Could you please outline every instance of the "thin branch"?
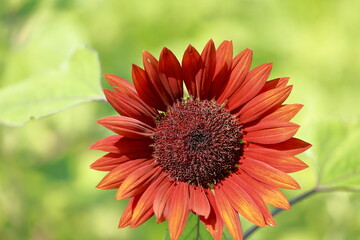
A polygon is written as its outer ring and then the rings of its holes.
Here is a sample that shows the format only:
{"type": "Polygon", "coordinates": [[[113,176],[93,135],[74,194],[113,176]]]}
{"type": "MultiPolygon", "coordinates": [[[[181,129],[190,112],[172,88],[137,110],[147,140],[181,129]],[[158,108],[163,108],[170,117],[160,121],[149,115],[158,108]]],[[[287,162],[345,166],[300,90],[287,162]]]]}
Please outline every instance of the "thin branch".
{"type": "MultiPolygon", "coordinates": [[[[316,193],[323,192],[346,191],[344,192],[355,192],[360,191],[360,187],[354,186],[356,187],[348,187],[344,186],[334,187],[318,186],[303,194],[296,197],[290,201],[289,202],[291,206],[292,206],[298,202],[316,193]]],[[[245,233],[243,239],[246,240],[250,235],[256,231],[256,230],[260,227],[255,225],[246,232],[245,233]]],[[[277,208],[272,211],[272,216],[274,216],[283,211],[284,209],[277,208]]]]}
{"type": "MultiPolygon", "coordinates": [[[[315,193],[319,192],[319,188],[315,188],[311,190],[307,192],[306,192],[303,194],[296,197],[290,201],[289,202],[291,206],[292,206],[298,202],[314,194],[315,193]]],[[[243,239],[245,240],[260,227],[255,225],[246,232],[245,233],[243,239]]],[[[277,208],[272,211],[272,216],[274,216],[283,211],[285,209],[277,208]]]]}
{"type": "Polygon", "coordinates": [[[318,188],[317,186],[317,191],[320,192],[332,192],[336,191],[349,192],[359,192],[360,190],[360,186],[341,186],[333,187],[319,186],[318,188]]]}
{"type": "Polygon", "coordinates": [[[108,102],[106,98],[104,97],[94,97],[96,98],[91,98],[91,101],[99,101],[108,102]]]}

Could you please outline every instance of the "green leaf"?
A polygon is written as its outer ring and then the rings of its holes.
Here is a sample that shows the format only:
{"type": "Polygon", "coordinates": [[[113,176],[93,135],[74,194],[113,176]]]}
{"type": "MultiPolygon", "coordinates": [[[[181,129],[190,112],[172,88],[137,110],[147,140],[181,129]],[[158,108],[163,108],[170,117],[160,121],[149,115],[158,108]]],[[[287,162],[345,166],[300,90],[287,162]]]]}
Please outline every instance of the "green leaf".
{"type": "Polygon", "coordinates": [[[340,186],[348,187],[353,186],[353,187],[360,186],[360,150],[359,146],[360,132],[360,122],[351,122],[342,120],[325,121],[318,124],[315,129],[317,133],[314,144],[314,149],[318,162],[319,184],[321,186],[339,187],[340,186]]]}
{"type": "Polygon", "coordinates": [[[77,49],[73,55],[66,61],[55,68],[29,78],[16,84],[4,87],[0,91],[0,123],[11,126],[19,126],[30,120],[50,115],[79,104],[94,100],[101,100],[103,96],[100,83],[100,66],[97,53],[95,51],[85,47],[82,47],[77,49]]]}

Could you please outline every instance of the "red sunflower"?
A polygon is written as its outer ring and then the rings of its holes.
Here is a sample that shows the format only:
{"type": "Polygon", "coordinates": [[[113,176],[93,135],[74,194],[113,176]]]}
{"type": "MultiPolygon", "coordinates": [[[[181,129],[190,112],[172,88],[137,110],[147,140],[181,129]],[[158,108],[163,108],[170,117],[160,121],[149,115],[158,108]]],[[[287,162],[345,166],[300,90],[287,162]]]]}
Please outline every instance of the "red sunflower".
{"type": "Polygon", "coordinates": [[[303,106],[298,104],[283,104],[291,92],[292,86],[287,86],[289,78],[279,78],[267,81],[272,65],[267,63],[250,70],[253,51],[246,49],[233,58],[232,41],[225,41],[216,49],[211,39],[205,47],[201,54],[191,45],[185,50],[181,64],[170,50],[164,47],[158,60],[147,52],[143,53],[143,69],[133,64],[132,73],[133,84],[115,75],[104,75],[114,90],[104,90],[107,100],[121,116],[112,116],[101,119],[97,122],[117,134],[98,141],[90,148],[110,152],[90,165],[94,169],[109,172],[97,186],[101,189],[117,189],[116,198],[130,200],[120,220],[119,227],[137,227],[154,215],[159,223],[167,220],[171,239],[178,239],[186,224],[189,212],[197,214],[215,240],[221,239],[224,223],[234,239],[242,239],[242,233],[239,214],[257,226],[276,225],[266,203],[286,210],[290,207],[287,200],[278,188],[291,189],[300,189],[298,183],[287,174],[304,169],[307,165],[294,156],[308,149],[312,145],[293,137],[300,125],[289,122],[303,106]]]}

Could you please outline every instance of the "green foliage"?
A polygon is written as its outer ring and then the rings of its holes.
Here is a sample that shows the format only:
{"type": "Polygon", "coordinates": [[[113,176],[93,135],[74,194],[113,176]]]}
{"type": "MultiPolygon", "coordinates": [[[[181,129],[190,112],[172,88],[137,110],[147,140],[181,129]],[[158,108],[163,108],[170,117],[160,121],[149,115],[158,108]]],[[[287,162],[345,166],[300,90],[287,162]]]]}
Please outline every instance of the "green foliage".
{"type": "MultiPolygon", "coordinates": [[[[152,219],[136,229],[117,229],[117,223],[127,201],[113,201],[114,192],[95,189],[97,183],[105,173],[89,170],[88,165],[103,153],[85,150],[95,141],[110,133],[95,124],[96,119],[117,113],[107,104],[99,102],[72,107],[81,103],[102,98],[99,81],[100,68],[96,52],[87,48],[76,49],[81,43],[90,46],[99,53],[103,73],[114,73],[131,80],[131,63],[141,64],[141,51],[145,49],[157,56],[163,46],[167,46],[180,58],[189,42],[200,50],[211,37],[217,45],[223,40],[233,40],[235,54],[246,47],[254,49],[254,66],[266,62],[275,62],[271,77],[290,76],[294,89],[288,102],[305,104],[304,108],[294,120],[302,126],[296,136],[314,144],[312,148],[300,156],[311,167],[293,175],[305,191],[315,186],[313,179],[317,178],[321,187],[336,189],[356,189],[359,185],[359,133],[360,109],[357,105],[359,101],[360,34],[359,1],[348,0],[340,1],[271,1],[231,0],[227,1],[205,0],[164,1],[160,0],[141,1],[109,0],[52,0],[46,1],[26,0],[6,1],[0,1],[0,124],[0,181],[0,239],[110,239],[143,240],[163,239],[166,222],[158,224],[152,219]],[[20,126],[31,118],[39,118],[52,113],[58,113],[36,121],[31,121],[20,128],[10,128],[4,125],[20,126]]],[[[339,240],[356,239],[360,234],[360,199],[358,193],[338,192],[329,194],[318,194],[300,203],[276,217],[277,227],[265,227],[252,236],[251,240],[274,239],[283,240],[320,239],[339,240]]],[[[192,215],[181,239],[197,237],[197,218],[192,215]]],[[[283,191],[290,198],[300,195],[300,191],[283,191]]],[[[200,235],[207,239],[209,235],[200,223],[200,235]]],[[[248,229],[252,225],[242,218],[243,229],[248,229]]]]}
{"type": "Polygon", "coordinates": [[[360,150],[358,142],[360,138],[360,122],[351,122],[343,120],[338,120],[336,121],[331,121],[321,122],[314,126],[316,133],[314,150],[316,154],[316,158],[318,162],[319,186],[330,186],[360,187],[360,150]]]}
{"type": "Polygon", "coordinates": [[[3,109],[0,113],[0,122],[7,125],[14,126],[22,125],[27,121],[31,119],[37,119],[41,117],[56,113],[60,111],[84,102],[101,99],[102,93],[100,85],[100,65],[98,59],[97,53],[88,48],[82,47],[77,50],[70,58],[55,69],[50,69],[44,73],[33,76],[19,83],[0,89],[0,109],[3,109]]]}

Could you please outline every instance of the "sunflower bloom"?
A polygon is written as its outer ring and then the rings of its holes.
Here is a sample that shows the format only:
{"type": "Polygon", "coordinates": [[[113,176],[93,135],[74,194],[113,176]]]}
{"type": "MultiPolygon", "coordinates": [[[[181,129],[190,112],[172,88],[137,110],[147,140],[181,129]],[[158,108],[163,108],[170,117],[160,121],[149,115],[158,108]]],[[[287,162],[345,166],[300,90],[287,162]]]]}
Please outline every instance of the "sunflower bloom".
{"type": "Polygon", "coordinates": [[[289,78],[268,79],[272,66],[270,62],[251,69],[252,50],[246,49],[233,58],[233,47],[231,41],[225,41],[216,49],[211,39],[200,54],[191,44],[184,53],[181,64],[168,48],[163,49],[158,60],[148,52],[143,53],[143,69],[133,64],[132,71],[133,84],[117,76],[109,74],[104,75],[114,90],[104,90],[107,100],[120,115],[102,118],[97,122],[116,134],[95,142],[90,148],[109,152],[93,163],[90,168],[109,172],[96,187],[103,189],[117,189],[116,199],[130,199],[119,222],[119,229],[126,226],[137,227],[155,215],[158,223],[167,220],[171,239],[177,240],[185,227],[190,212],[199,216],[214,239],[221,239],[224,224],[234,239],[242,239],[242,231],[239,214],[251,222],[261,227],[276,224],[266,204],[289,210],[289,203],[279,189],[300,189],[298,183],[287,174],[304,169],[307,165],[294,156],[310,148],[310,144],[293,137],[300,125],[289,122],[303,106],[299,104],[283,104],[292,90],[292,86],[287,86],[289,78]]]}

